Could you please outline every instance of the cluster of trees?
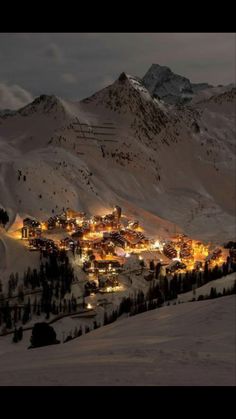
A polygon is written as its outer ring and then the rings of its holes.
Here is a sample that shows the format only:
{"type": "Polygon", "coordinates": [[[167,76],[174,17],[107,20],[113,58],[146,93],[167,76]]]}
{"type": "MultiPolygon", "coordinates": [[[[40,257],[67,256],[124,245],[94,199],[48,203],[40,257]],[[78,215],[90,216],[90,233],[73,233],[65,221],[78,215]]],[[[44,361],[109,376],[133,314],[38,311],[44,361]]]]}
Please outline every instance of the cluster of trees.
{"type": "Polygon", "coordinates": [[[230,249],[236,249],[236,242],[230,241],[224,245],[225,248],[230,249]]]}
{"type": "Polygon", "coordinates": [[[39,271],[36,269],[31,270],[30,266],[23,277],[24,288],[30,288],[33,290],[38,287],[45,287],[49,284],[51,285],[51,289],[55,291],[54,292],[56,298],[63,298],[67,292],[71,292],[71,285],[74,280],[74,271],[71,265],[70,265],[68,256],[66,254],[65,250],[61,250],[58,254],[54,252],[48,255],[46,262],[41,262],[39,271]]]}
{"type": "MultiPolygon", "coordinates": [[[[71,285],[74,279],[74,271],[70,264],[66,253],[62,251],[57,255],[52,253],[44,263],[42,262],[39,270],[28,268],[23,277],[24,288],[20,284],[18,287],[18,302],[22,304],[9,305],[9,301],[3,301],[0,307],[0,325],[5,324],[6,328],[10,329],[19,321],[25,324],[35,315],[39,316],[43,313],[47,314],[45,319],[49,319],[51,313],[55,315],[62,313],[68,313],[75,312],[77,308],[77,304],[76,300],[73,296],[69,299],[65,299],[65,295],[71,292],[71,285]],[[24,289],[34,289],[39,287],[42,292],[40,299],[35,298],[32,304],[30,297],[28,302],[24,304],[24,293],[24,289]]],[[[12,297],[13,290],[16,289],[19,279],[18,274],[11,274],[8,283],[8,297],[12,297]]]]}
{"type": "MultiPolygon", "coordinates": [[[[118,309],[112,311],[110,314],[104,313],[104,325],[114,322],[116,319],[124,314],[134,315],[161,307],[164,302],[176,299],[178,294],[190,291],[193,289],[193,285],[199,287],[207,283],[230,273],[228,263],[224,263],[221,268],[216,265],[213,269],[208,269],[208,264],[206,263],[203,271],[192,271],[185,274],[175,274],[171,280],[168,280],[167,276],[161,278],[159,284],[152,283],[147,291],[146,295],[140,290],[135,297],[124,297],[119,305],[118,309]]],[[[236,281],[232,290],[224,290],[223,293],[217,293],[213,287],[209,298],[214,298],[235,293],[236,287],[236,281]]],[[[203,296],[199,296],[198,300],[203,299],[203,296]]]]}
{"type": "Polygon", "coordinates": [[[12,339],[14,343],[18,343],[17,342],[22,340],[23,336],[23,329],[21,326],[19,329],[15,328],[13,336],[13,339],[12,339]]]}
{"type": "Polygon", "coordinates": [[[0,325],[4,324],[7,329],[11,329],[12,327],[12,309],[9,305],[9,303],[7,300],[5,303],[1,303],[0,310],[0,325]]]}
{"type": "MultiPolygon", "coordinates": [[[[234,281],[234,284],[232,288],[231,289],[227,289],[223,288],[223,292],[217,292],[216,288],[212,287],[211,286],[210,294],[208,295],[202,296],[204,295],[199,295],[197,299],[199,301],[203,300],[212,299],[218,298],[223,296],[227,296],[231,295],[236,294],[236,281],[234,281]]],[[[195,301],[195,299],[192,300],[195,301]]]]}
{"type": "Polygon", "coordinates": [[[83,333],[82,327],[80,325],[80,328],[75,327],[74,332],[70,331],[70,332],[66,338],[63,342],[64,343],[65,343],[76,338],[81,336],[83,333]]]}
{"type": "Polygon", "coordinates": [[[16,288],[18,284],[19,278],[19,277],[18,273],[15,274],[11,273],[8,281],[8,297],[12,297],[12,294],[13,292],[16,288]]]}
{"type": "Polygon", "coordinates": [[[29,296],[28,302],[22,305],[17,304],[10,306],[8,301],[3,302],[0,308],[0,327],[3,323],[7,329],[12,329],[13,326],[20,322],[24,325],[31,320],[33,316],[40,316],[43,312],[46,316],[47,321],[50,317],[50,314],[57,315],[61,313],[66,314],[76,312],[77,308],[77,303],[76,299],[72,296],[72,298],[60,300],[58,303],[54,298],[53,302],[50,298],[52,297],[48,294],[46,296],[44,292],[44,301],[42,298],[38,300],[36,296],[32,304],[29,296]]]}
{"type": "Polygon", "coordinates": [[[9,217],[7,211],[6,211],[2,208],[0,208],[0,225],[3,225],[5,228],[5,226],[9,221],[9,217]]]}
{"type": "Polygon", "coordinates": [[[51,326],[44,322],[41,323],[36,323],[33,328],[32,331],[32,335],[30,339],[31,344],[29,348],[33,348],[61,343],[60,342],[56,337],[56,333],[55,330],[51,326]]]}
{"type": "Polygon", "coordinates": [[[0,326],[5,324],[6,329],[12,329],[12,328],[17,322],[21,321],[23,325],[28,321],[31,319],[32,307],[31,309],[30,299],[29,299],[27,304],[21,305],[19,305],[15,304],[14,306],[10,306],[8,301],[3,302],[0,307],[0,326]]]}
{"type": "Polygon", "coordinates": [[[158,278],[161,270],[161,263],[159,262],[155,265],[154,261],[152,259],[149,264],[149,268],[151,272],[152,272],[156,279],[158,278]]]}
{"type": "Polygon", "coordinates": [[[172,278],[169,282],[166,276],[160,279],[160,288],[166,300],[170,300],[176,298],[178,294],[187,292],[192,290],[193,287],[198,288],[203,285],[209,282],[220,278],[227,275],[232,272],[236,271],[236,265],[231,263],[230,265],[229,260],[221,266],[216,265],[214,268],[210,269],[206,262],[203,271],[191,270],[193,271],[188,271],[184,274],[179,274],[175,273],[172,278]]]}
{"type": "Polygon", "coordinates": [[[128,296],[130,297],[124,297],[120,303],[119,307],[115,310],[114,310],[109,314],[105,312],[104,315],[104,319],[103,324],[106,325],[111,323],[124,314],[128,314],[131,316],[160,307],[164,301],[160,289],[159,285],[151,286],[150,287],[145,297],[143,291],[139,291],[134,297],[128,296]]]}

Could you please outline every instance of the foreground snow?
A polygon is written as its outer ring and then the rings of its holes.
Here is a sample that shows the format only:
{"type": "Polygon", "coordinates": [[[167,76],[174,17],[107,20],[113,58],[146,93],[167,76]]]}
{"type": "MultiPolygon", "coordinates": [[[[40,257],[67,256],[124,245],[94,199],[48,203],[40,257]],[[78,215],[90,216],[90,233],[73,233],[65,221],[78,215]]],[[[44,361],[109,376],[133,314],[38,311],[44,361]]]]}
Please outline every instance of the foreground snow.
{"type": "Polygon", "coordinates": [[[90,333],[66,344],[31,350],[24,350],[22,341],[18,350],[12,343],[12,351],[5,351],[2,346],[0,353],[0,385],[165,385],[236,385],[235,354],[235,295],[211,300],[175,305],[148,312],[126,319],[121,320],[90,333]]]}

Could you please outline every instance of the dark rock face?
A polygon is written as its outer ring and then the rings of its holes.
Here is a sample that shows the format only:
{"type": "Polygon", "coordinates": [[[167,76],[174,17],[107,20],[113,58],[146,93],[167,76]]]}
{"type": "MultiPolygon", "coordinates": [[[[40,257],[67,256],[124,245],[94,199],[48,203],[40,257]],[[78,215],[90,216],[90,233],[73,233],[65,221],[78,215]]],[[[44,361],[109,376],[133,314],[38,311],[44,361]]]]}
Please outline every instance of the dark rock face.
{"type": "Polygon", "coordinates": [[[142,81],[144,85],[149,91],[153,97],[157,97],[161,99],[165,102],[169,104],[183,104],[190,101],[196,92],[211,87],[211,86],[206,83],[200,83],[192,84],[189,79],[180,75],[173,73],[170,68],[156,64],[152,64],[152,65],[143,78],[142,81]]]}
{"type": "Polygon", "coordinates": [[[127,77],[125,73],[123,72],[122,72],[118,79],[120,82],[125,82],[127,79],[127,77]]]}

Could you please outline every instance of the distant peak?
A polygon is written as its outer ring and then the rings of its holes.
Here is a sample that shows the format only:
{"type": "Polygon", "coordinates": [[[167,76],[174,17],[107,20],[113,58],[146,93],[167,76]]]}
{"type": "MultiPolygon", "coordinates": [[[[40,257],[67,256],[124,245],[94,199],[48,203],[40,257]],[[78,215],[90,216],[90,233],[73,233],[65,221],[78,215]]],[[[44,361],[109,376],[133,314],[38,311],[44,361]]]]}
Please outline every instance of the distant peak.
{"type": "Polygon", "coordinates": [[[160,69],[164,70],[167,70],[171,72],[172,72],[170,68],[168,66],[164,66],[154,63],[153,63],[150,68],[151,69],[156,70],[154,69],[158,70],[160,69]]]}
{"type": "Polygon", "coordinates": [[[124,81],[128,80],[128,77],[126,73],[124,72],[122,72],[119,77],[118,79],[120,82],[124,82],[124,81]]]}
{"type": "Polygon", "coordinates": [[[63,107],[60,100],[57,96],[53,95],[48,95],[42,94],[34,99],[34,101],[19,110],[19,111],[22,115],[26,115],[38,111],[45,113],[49,113],[50,112],[54,109],[61,108],[63,107]]]}
{"type": "Polygon", "coordinates": [[[54,95],[49,95],[43,94],[39,96],[31,103],[34,104],[38,104],[43,102],[58,103],[59,101],[59,99],[54,95]]]}
{"type": "Polygon", "coordinates": [[[143,79],[148,76],[152,78],[156,78],[163,82],[166,80],[169,80],[169,78],[175,76],[175,75],[170,68],[166,66],[162,66],[158,64],[152,64],[151,66],[145,75],[143,79]]]}

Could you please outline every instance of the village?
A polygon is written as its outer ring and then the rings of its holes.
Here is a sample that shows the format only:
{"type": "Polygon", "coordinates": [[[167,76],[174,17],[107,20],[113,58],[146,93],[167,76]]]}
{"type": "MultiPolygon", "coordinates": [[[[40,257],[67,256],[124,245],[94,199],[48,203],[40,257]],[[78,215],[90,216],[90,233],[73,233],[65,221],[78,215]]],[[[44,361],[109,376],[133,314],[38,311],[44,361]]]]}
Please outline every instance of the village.
{"type": "Polygon", "coordinates": [[[215,247],[209,243],[207,244],[190,238],[183,234],[179,234],[169,239],[162,238],[154,239],[146,237],[143,229],[138,220],[131,220],[122,214],[122,210],[119,206],[115,206],[112,212],[104,215],[96,215],[89,217],[84,213],[69,209],[42,222],[29,218],[24,219],[21,231],[21,239],[25,241],[27,248],[31,251],[40,251],[44,255],[63,250],[73,255],[77,263],[87,275],[88,280],[87,289],[103,292],[118,291],[120,286],[119,277],[124,270],[131,257],[137,261],[140,269],[146,268],[144,279],[151,281],[154,277],[155,264],[162,275],[178,273],[184,274],[188,271],[203,271],[206,262],[210,269],[217,265],[221,265],[226,261],[229,254],[228,250],[221,247],[215,247]]]}
{"type": "MultiPolygon", "coordinates": [[[[142,302],[157,299],[156,304],[166,303],[180,293],[192,290],[214,277],[230,273],[235,263],[235,250],[202,242],[179,233],[163,237],[159,236],[149,238],[139,220],[127,216],[118,205],[103,215],[87,215],[83,212],[75,211],[70,208],[45,220],[37,220],[33,217],[21,219],[10,237],[17,240],[24,253],[32,253],[34,265],[26,267],[23,274],[11,273],[8,282],[8,289],[0,294],[2,307],[0,314],[1,335],[12,333],[12,329],[22,321],[28,328],[32,328],[36,318],[58,323],[59,327],[63,318],[69,316],[76,329],[81,328],[85,332],[104,324],[118,313],[123,313],[125,301],[132,302],[134,311],[143,309],[142,302]],[[212,272],[209,277],[207,271],[212,272]]],[[[65,326],[62,336],[63,343],[71,333],[65,326]]]]}

